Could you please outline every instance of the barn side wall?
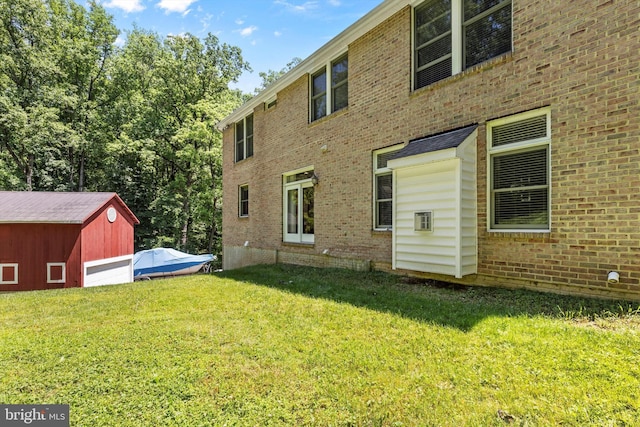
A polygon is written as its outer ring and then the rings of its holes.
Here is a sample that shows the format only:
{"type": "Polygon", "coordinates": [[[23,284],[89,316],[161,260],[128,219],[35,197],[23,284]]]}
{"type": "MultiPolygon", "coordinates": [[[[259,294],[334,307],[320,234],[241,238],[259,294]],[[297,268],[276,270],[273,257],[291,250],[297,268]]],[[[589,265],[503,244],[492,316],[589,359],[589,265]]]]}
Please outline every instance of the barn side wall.
{"type": "Polygon", "coordinates": [[[68,224],[0,224],[0,264],[18,264],[18,284],[0,284],[0,291],[17,291],[51,289],[65,287],[76,287],[81,286],[80,249],[80,225],[68,224]],[[65,283],[47,283],[47,263],[65,263],[65,283]]]}

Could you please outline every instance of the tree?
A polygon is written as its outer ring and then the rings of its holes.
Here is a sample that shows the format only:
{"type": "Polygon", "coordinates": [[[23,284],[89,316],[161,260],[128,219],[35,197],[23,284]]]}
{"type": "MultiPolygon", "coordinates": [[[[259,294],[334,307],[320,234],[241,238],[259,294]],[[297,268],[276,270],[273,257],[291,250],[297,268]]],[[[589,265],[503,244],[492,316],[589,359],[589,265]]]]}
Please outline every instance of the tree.
{"type": "Polygon", "coordinates": [[[161,38],[156,34],[136,28],[130,32],[124,48],[114,46],[118,32],[112,18],[96,0],[90,0],[85,8],[71,0],[0,0],[0,188],[12,190],[117,191],[143,223],[136,229],[136,249],[168,245],[195,252],[216,252],[220,249],[221,210],[221,136],[214,125],[239,105],[246,96],[227,87],[250,67],[242,58],[240,49],[223,43],[210,34],[202,40],[190,34],[161,38]]]}
{"type": "Polygon", "coordinates": [[[170,245],[185,250],[211,247],[220,226],[214,219],[220,206],[220,179],[221,137],[215,129],[215,123],[237,106],[241,95],[229,90],[227,85],[238,78],[243,69],[248,69],[238,48],[219,43],[215,36],[209,35],[202,41],[189,34],[161,39],[155,34],[137,29],[128,35],[128,41],[114,68],[114,86],[125,91],[112,114],[114,127],[121,129],[113,141],[110,151],[119,164],[128,165],[129,172],[148,174],[138,178],[147,184],[144,188],[132,188],[123,181],[127,191],[133,192],[149,215],[138,245],[143,246],[170,245]],[[132,151],[122,144],[135,147],[132,151]]]}
{"type": "Polygon", "coordinates": [[[93,1],[89,3],[89,11],[73,2],[65,0],[32,1],[26,0],[0,0],[0,116],[0,157],[10,170],[4,173],[12,178],[4,182],[17,189],[82,190],[84,186],[84,162],[91,135],[92,117],[100,91],[106,85],[105,66],[113,52],[113,44],[118,32],[103,8],[93,1]]]}
{"type": "Polygon", "coordinates": [[[259,75],[262,79],[262,83],[260,87],[255,89],[253,93],[257,94],[272,84],[281,77],[300,63],[302,59],[298,57],[294,57],[284,68],[279,71],[269,70],[266,72],[259,72],[259,75]]]}

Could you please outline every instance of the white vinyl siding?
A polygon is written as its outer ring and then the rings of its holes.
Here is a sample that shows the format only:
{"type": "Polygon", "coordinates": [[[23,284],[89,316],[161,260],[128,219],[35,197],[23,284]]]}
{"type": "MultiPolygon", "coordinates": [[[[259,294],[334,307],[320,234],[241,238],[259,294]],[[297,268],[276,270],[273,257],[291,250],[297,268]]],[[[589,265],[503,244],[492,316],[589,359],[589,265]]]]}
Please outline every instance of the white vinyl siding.
{"type": "Polygon", "coordinates": [[[477,231],[476,146],[477,132],[473,131],[459,147],[389,161],[389,166],[393,169],[394,187],[394,223],[392,244],[393,258],[393,268],[454,276],[458,278],[477,272],[477,231]],[[416,231],[415,226],[415,213],[432,212],[431,231],[416,231]]]}
{"type": "Polygon", "coordinates": [[[548,108],[493,121],[487,124],[489,154],[488,159],[490,206],[490,214],[489,229],[503,231],[515,230],[550,231],[550,144],[551,140],[550,113],[548,108]]]}

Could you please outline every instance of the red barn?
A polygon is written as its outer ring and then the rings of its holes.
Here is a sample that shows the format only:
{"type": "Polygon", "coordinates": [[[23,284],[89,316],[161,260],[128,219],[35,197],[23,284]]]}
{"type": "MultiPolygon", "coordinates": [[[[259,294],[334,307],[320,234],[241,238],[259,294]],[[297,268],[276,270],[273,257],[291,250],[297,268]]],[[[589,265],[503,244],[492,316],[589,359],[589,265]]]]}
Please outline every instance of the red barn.
{"type": "Polygon", "coordinates": [[[15,291],[72,287],[82,287],[133,282],[133,251],[134,225],[140,222],[116,193],[12,192],[0,192],[0,291],[15,291]]]}

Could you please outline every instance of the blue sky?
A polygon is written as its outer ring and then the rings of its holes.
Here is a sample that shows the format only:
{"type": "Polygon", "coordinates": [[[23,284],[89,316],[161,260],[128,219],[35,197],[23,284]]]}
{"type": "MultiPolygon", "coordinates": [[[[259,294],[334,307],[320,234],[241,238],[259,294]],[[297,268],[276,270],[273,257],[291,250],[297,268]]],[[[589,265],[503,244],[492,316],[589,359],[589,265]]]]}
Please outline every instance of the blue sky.
{"type": "Polygon", "coordinates": [[[113,15],[116,26],[122,31],[118,43],[123,43],[126,38],[126,32],[135,26],[156,32],[162,36],[182,34],[188,32],[202,39],[209,33],[216,35],[221,42],[240,47],[244,58],[253,69],[253,73],[244,73],[235,87],[250,93],[262,83],[258,72],[283,69],[295,56],[304,59],[383,1],[380,0],[181,0],[101,0],[101,4],[113,15]]]}

